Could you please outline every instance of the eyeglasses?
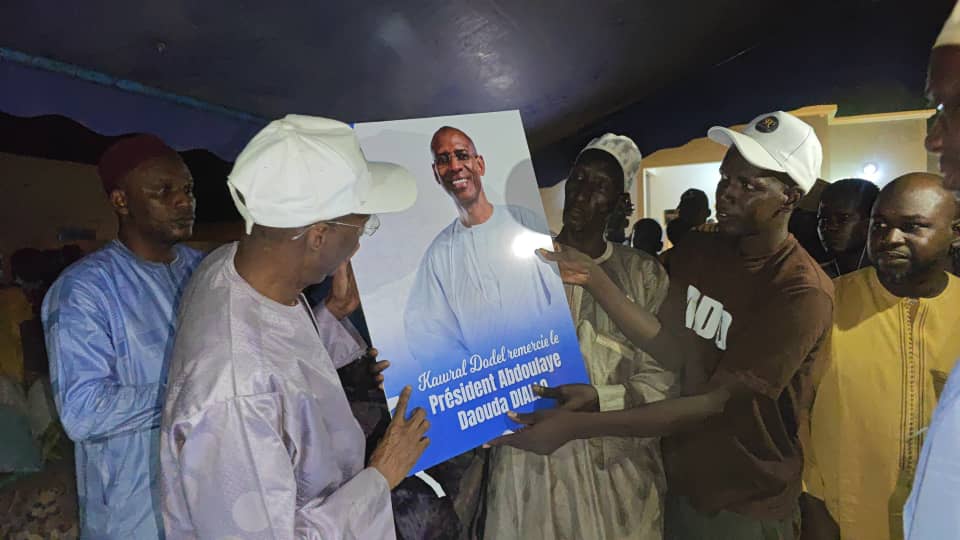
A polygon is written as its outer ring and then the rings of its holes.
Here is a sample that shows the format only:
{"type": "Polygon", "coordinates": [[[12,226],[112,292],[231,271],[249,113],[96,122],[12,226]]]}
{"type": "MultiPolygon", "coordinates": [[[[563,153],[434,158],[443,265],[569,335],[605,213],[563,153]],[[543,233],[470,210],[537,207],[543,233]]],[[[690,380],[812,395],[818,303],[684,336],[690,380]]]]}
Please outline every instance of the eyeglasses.
{"type": "MultiPolygon", "coordinates": [[[[364,225],[356,225],[338,221],[323,221],[318,223],[325,223],[361,229],[361,234],[367,236],[371,236],[379,229],[380,225],[379,217],[375,214],[371,214],[364,225]]],[[[306,233],[312,225],[306,227],[290,240],[297,240],[305,235],[306,233]]]]}
{"type": "MultiPolygon", "coordinates": [[[[450,153],[435,154],[434,164],[437,168],[445,168],[449,167],[453,159],[450,153]]],[[[471,154],[466,150],[455,150],[452,154],[458,161],[465,162],[477,156],[471,154]]]]}
{"type": "Polygon", "coordinates": [[[324,221],[323,223],[333,224],[338,225],[361,229],[362,235],[371,236],[376,233],[380,226],[380,220],[376,214],[371,214],[365,224],[361,226],[337,221],[324,221]]]}

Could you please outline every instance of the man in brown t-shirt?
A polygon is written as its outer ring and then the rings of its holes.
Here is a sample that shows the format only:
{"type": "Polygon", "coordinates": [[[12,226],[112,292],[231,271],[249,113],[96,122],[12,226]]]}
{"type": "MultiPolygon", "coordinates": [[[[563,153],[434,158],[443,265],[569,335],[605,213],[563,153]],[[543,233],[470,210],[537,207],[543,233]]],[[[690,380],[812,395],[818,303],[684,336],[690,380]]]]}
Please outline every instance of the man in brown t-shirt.
{"type": "Polygon", "coordinates": [[[548,454],[569,440],[600,436],[666,436],[664,454],[672,500],[667,504],[666,537],[674,539],[794,539],[799,531],[798,501],[803,463],[799,433],[809,413],[815,372],[822,356],[830,352],[826,345],[832,320],[833,292],[830,280],[787,230],[789,216],[803,194],[819,177],[823,150],[811,127],[787,113],[776,112],[759,116],[741,133],[724,128],[711,128],[709,137],[730,147],[722,163],[717,208],[720,235],[691,234],[673,257],[670,291],[658,318],[629,301],[585,256],[567,247],[543,256],[558,262],[565,281],[586,287],[632,342],[684,375],[684,396],[622,411],[600,413],[587,410],[582,404],[594,404],[596,391],[588,385],[568,385],[540,392],[561,402],[561,408],[514,416],[526,429],[491,442],[548,454]]]}

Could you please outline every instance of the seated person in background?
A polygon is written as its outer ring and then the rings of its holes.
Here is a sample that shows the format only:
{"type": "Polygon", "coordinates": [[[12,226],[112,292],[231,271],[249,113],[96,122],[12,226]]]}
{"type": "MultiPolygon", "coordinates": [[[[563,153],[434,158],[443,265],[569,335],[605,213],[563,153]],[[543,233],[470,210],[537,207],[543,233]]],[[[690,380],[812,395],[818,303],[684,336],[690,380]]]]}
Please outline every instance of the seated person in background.
{"type": "Polygon", "coordinates": [[[662,237],[664,232],[656,220],[649,218],[644,218],[639,220],[634,224],[632,236],[632,245],[634,248],[649,254],[655,257],[659,254],[663,247],[662,237]]]}
{"type": "Polygon", "coordinates": [[[35,315],[40,316],[43,299],[52,282],[48,280],[49,272],[46,268],[49,264],[48,258],[43,251],[33,248],[22,248],[13,253],[10,261],[14,283],[26,296],[35,315]]]}
{"type": "MultiPolygon", "coordinates": [[[[844,540],[903,539],[902,512],[913,479],[925,431],[947,377],[960,355],[960,280],[943,270],[952,241],[958,237],[955,227],[956,202],[937,174],[913,173],[894,180],[879,193],[870,221],[868,252],[874,264],[834,280],[836,305],[832,334],[831,358],[818,387],[810,421],[811,431],[804,476],[806,491],[803,522],[811,539],[838,537],[822,532],[835,530],[834,519],[844,540]]],[[[823,204],[828,202],[834,183],[824,195],[823,204]]]]}
{"type": "MultiPolygon", "coordinates": [[[[24,346],[21,331],[22,324],[34,319],[35,313],[27,294],[18,283],[11,286],[0,286],[0,376],[5,376],[19,384],[24,383],[24,346]]],[[[18,269],[13,260],[11,265],[14,278],[17,282],[22,282],[18,275],[18,269]]]]}
{"type": "Polygon", "coordinates": [[[858,179],[843,179],[829,185],[822,193],[818,213],[818,235],[830,261],[821,265],[827,275],[833,278],[847,274],[869,265],[869,261],[866,254],[866,245],[871,209],[879,191],[876,185],[866,180],[858,179]]]}

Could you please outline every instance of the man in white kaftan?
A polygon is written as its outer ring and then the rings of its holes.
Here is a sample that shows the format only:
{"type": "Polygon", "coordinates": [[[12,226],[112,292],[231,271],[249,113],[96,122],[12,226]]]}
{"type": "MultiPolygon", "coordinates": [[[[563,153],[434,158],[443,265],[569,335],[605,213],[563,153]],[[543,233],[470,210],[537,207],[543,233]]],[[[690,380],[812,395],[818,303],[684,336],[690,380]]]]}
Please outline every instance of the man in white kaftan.
{"type": "MultiPolygon", "coordinates": [[[[360,234],[372,234],[380,223],[372,213],[399,211],[412,205],[416,193],[412,175],[396,165],[366,162],[350,126],[326,119],[290,115],[265,127],[239,156],[229,180],[230,191],[247,227],[245,237],[212,253],[195,272],[183,297],[161,430],[160,458],[164,526],[169,538],[390,539],[396,537],[389,491],[405,477],[426,447],[424,413],[417,410],[408,421],[404,410],[410,389],[405,390],[385,436],[365,466],[365,436],[352,413],[335,369],[354,357],[334,322],[316,319],[301,290],[324,279],[358,250],[360,234]],[[326,345],[336,345],[338,362],[334,362],[326,345]]],[[[332,317],[322,309],[320,317],[332,317]]]]}
{"type": "Polygon", "coordinates": [[[523,259],[513,252],[511,244],[537,230],[548,243],[549,239],[534,212],[515,206],[495,206],[491,217],[483,224],[467,227],[458,219],[440,233],[425,254],[409,297],[405,318],[407,338],[413,358],[430,360],[445,354],[453,365],[474,354],[489,355],[489,349],[494,343],[515,344],[528,339],[531,322],[548,329],[545,323],[568,316],[561,279],[548,264],[533,255],[532,248],[523,259]]]}
{"type": "Polygon", "coordinates": [[[405,309],[404,324],[411,355],[423,363],[434,364],[438,358],[447,358],[453,366],[476,354],[487,357],[495,346],[529,342],[531,331],[538,327],[548,329],[569,318],[561,281],[554,267],[534,255],[534,248],[551,246],[546,222],[530,210],[515,206],[494,206],[485,198],[481,178],[485,171],[485,162],[468,136],[456,128],[444,127],[437,131],[431,143],[436,180],[454,200],[459,216],[436,237],[427,250],[419,268],[405,309]]]}
{"type": "MultiPolygon", "coordinates": [[[[317,314],[329,319],[320,325],[302,296],[297,306],[284,306],[259,294],[237,274],[233,261],[237,244],[229,244],[212,253],[194,275],[182,300],[184,308],[177,336],[164,424],[163,470],[178,470],[179,486],[173,476],[164,474],[164,490],[180,492],[182,496],[166,497],[166,531],[171,538],[269,534],[270,529],[296,531],[295,537],[310,537],[309,531],[318,531],[320,538],[348,536],[348,531],[365,531],[377,539],[393,535],[392,507],[386,481],[376,470],[363,468],[365,438],[350,409],[335,369],[356,358],[355,354],[341,354],[336,365],[328,353],[319,328],[331,339],[339,325],[326,310],[317,314]]],[[[338,343],[350,343],[345,336],[338,343]]]]}

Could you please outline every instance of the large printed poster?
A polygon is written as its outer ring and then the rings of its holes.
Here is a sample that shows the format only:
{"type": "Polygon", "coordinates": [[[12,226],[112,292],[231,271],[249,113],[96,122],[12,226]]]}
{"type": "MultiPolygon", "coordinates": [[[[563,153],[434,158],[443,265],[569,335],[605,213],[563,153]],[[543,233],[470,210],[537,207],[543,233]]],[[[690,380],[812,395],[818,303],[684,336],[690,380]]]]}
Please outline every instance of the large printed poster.
{"type": "Polygon", "coordinates": [[[401,163],[419,179],[416,206],[403,213],[382,215],[380,231],[362,241],[354,266],[364,312],[374,345],[392,365],[385,373],[385,389],[391,409],[404,385],[413,386],[410,407],[423,407],[430,421],[430,446],[412,472],[419,471],[478,446],[516,426],[506,416],[507,411],[528,411],[547,404],[533,395],[531,384],[552,385],[588,381],[563,287],[556,266],[535,255],[536,247],[550,248],[551,243],[518,111],[358,124],[354,125],[367,160],[401,163]]]}

